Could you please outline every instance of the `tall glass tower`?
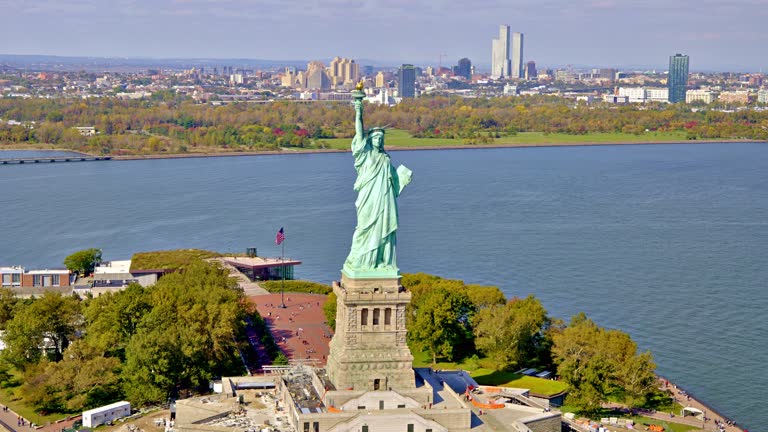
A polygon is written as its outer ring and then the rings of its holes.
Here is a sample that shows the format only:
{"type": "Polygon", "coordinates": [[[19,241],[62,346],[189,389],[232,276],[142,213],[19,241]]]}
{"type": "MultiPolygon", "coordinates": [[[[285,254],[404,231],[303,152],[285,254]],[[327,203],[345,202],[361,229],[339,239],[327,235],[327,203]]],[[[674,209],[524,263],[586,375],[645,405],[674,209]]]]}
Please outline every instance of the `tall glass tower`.
{"type": "Polygon", "coordinates": [[[670,103],[685,102],[686,96],[686,89],[688,80],[689,66],[689,56],[678,54],[669,57],[668,91],[668,99],[670,103]]]}
{"type": "Polygon", "coordinates": [[[410,64],[403,64],[398,72],[398,88],[399,96],[405,98],[415,98],[415,90],[416,72],[414,66],[410,64]]]}

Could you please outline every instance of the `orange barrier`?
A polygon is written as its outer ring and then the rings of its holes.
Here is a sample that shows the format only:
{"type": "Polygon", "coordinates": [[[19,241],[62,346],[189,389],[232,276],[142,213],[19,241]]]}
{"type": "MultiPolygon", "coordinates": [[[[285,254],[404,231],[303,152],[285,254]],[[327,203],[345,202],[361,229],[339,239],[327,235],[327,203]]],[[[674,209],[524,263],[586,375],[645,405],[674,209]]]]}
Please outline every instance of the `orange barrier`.
{"type": "Polygon", "coordinates": [[[484,387],[481,389],[488,393],[498,393],[502,392],[502,389],[498,387],[484,387]]]}
{"type": "Polygon", "coordinates": [[[328,412],[335,413],[340,413],[343,411],[333,406],[329,406],[328,408],[328,412]]]}
{"type": "Polygon", "coordinates": [[[483,403],[479,402],[473,398],[471,402],[476,407],[486,409],[500,409],[505,407],[505,405],[503,404],[487,403],[483,403]]]}
{"type": "Polygon", "coordinates": [[[651,432],[664,432],[665,430],[663,426],[659,425],[651,425],[650,424],[649,429],[651,432]]]}

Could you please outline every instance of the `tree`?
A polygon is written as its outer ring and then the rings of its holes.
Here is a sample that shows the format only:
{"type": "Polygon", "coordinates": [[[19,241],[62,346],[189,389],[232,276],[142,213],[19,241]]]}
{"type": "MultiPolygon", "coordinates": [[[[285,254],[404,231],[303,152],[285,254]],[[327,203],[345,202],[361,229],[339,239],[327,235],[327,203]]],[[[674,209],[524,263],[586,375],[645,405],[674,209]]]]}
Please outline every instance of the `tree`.
{"type": "Polygon", "coordinates": [[[53,360],[61,360],[63,352],[69,345],[82,326],[82,320],[79,300],[75,297],[47,291],[39,298],[34,300],[31,304],[18,308],[15,316],[8,322],[4,338],[7,349],[7,358],[14,365],[23,367],[28,364],[37,362],[46,351],[53,360]]]}
{"type": "Polygon", "coordinates": [[[417,349],[429,352],[432,357],[433,365],[439,356],[450,361],[454,359],[459,352],[471,352],[467,349],[472,341],[472,334],[470,326],[470,321],[474,311],[474,307],[466,294],[461,291],[453,291],[441,287],[427,291],[420,297],[419,301],[412,310],[413,316],[412,322],[409,326],[409,338],[417,349]]]}
{"type": "Polygon", "coordinates": [[[331,329],[335,330],[337,307],[337,297],[335,293],[331,291],[328,295],[326,300],[323,305],[323,311],[326,318],[326,322],[331,329]]]}
{"type": "Polygon", "coordinates": [[[540,354],[549,347],[545,342],[545,334],[550,324],[546,311],[537,298],[530,296],[525,299],[512,299],[503,306],[496,305],[482,309],[478,312],[473,321],[475,343],[478,349],[489,358],[493,359],[499,370],[521,367],[531,363],[538,363],[540,359],[540,354]]]}
{"type": "Polygon", "coordinates": [[[242,291],[226,271],[211,263],[198,261],[190,264],[182,271],[164,276],[152,289],[149,298],[151,310],[142,317],[125,348],[126,361],[122,373],[125,394],[132,401],[138,403],[161,401],[173,394],[177,387],[189,388],[205,385],[214,376],[242,373],[243,366],[237,354],[236,338],[243,332],[245,317],[245,304],[242,291]]]}
{"type": "Polygon", "coordinates": [[[0,288],[0,330],[5,330],[7,322],[13,318],[19,300],[11,288],[0,288]]]}
{"type": "Polygon", "coordinates": [[[591,413],[596,412],[607,399],[609,394],[615,393],[623,397],[625,403],[631,407],[639,407],[646,403],[651,395],[655,392],[656,382],[654,371],[655,365],[649,352],[637,355],[637,346],[626,333],[616,330],[606,330],[599,327],[582,313],[573,317],[569,326],[554,335],[553,357],[558,364],[558,373],[563,381],[569,385],[569,393],[567,403],[577,406],[580,410],[591,413]]]}
{"type": "Polygon", "coordinates": [[[102,253],[101,249],[91,248],[75,252],[64,259],[64,265],[71,271],[76,272],[82,275],[86,275],[93,272],[96,265],[100,263],[102,258],[102,253]]]}
{"type": "Polygon", "coordinates": [[[26,371],[24,382],[20,389],[20,393],[27,402],[38,410],[64,412],[74,412],[106,404],[120,398],[119,374],[120,362],[117,358],[101,356],[98,349],[90,346],[83,340],[77,340],[67,349],[63,360],[57,363],[45,361],[26,371]]]}
{"type": "Polygon", "coordinates": [[[142,319],[151,309],[149,294],[150,290],[136,283],[131,283],[126,289],[116,293],[107,293],[92,299],[87,302],[84,312],[86,324],[86,335],[91,346],[98,348],[104,353],[124,358],[124,350],[131,338],[137,331],[142,319]]]}
{"type": "Polygon", "coordinates": [[[567,402],[588,413],[595,413],[601,408],[601,404],[607,399],[608,383],[611,374],[610,365],[601,348],[603,330],[582,313],[572,318],[570,325],[561,332],[554,335],[553,356],[558,365],[558,375],[569,387],[567,402]]]}

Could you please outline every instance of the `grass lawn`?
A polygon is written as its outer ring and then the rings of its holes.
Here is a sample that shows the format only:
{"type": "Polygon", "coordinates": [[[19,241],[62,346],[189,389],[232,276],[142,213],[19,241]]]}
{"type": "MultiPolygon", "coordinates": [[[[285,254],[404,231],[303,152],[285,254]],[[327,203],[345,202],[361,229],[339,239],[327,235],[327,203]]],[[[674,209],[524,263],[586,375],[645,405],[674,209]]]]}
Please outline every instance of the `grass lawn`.
{"type": "Polygon", "coordinates": [[[642,424],[654,424],[663,426],[665,429],[665,431],[678,432],[697,431],[703,429],[698,427],[677,423],[654,419],[646,417],[637,416],[633,416],[629,417],[635,422],[636,429],[640,429],[642,424]]]}
{"type": "MultiPolygon", "coordinates": [[[[317,294],[328,294],[333,291],[331,286],[309,281],[299,280],[286,280],[284,283],[284,292],[312,293],[317,294]]],[[[259,282],[259,285],[271,293],[278,293],[283,291],[283,281],[273,280],[275,281],[263,281],[259,282]]]]}
{"type": "MultiPolygon", "coordinates": [[[[582,135],[574,135],[562,133],[547,134],[540,132],[522,132],[512,136],[507,136],[495,139],[494,144],[507,145],[540,145],[563,144],[608,143],[641,142],[656,142],[685,140],[687,135],[683,132],[650,132],[639,135],[619,133],[590,133],[582,135]]],[[[464,145],[464,141],[460,139],[428,138],[413,138],[406,130],[391,129],[387,131],[385,139],[386,147],[446,147],[464,145]]],[[[351,138],[337,138],[335,139],[321,139],[317,141],[319,145],[325,145],[325,148],[340,149],[349,149],[351,138]]]]}
{"type": "Polygon", "coordinates": [[[650,132],[639,135],[619,133],[589,133],[582,135],[575,135],[560,133],[547,134],[540,132],[521,132],[514,136],[504,137],[496,139],[497,144],[545,145],[550,144],[573,144],[596,143],[651,142],[657,142],[686,140],[686,134],[683,132],[650,132]]]}
{"type": "Polygon", "coordinates": [[[14,382],[8,387],[0,387],[0,404],[7,406],[13,411],[31,422],[42,425],[64,418],[68,416],[77,415],[77,413],[68,414],[56,413],[41,415],[33,407],[28,405],[18,397],[15,393],[22,381],[21,373],[17,372],[15,369],[11,369],[11,374],[15,377],[10,381],[14,382]]]}
{"type": "MultiPolygon", "coordinates": [[[[463,139],[423,138],[413,138],[410,133],[404,130],[394,129],[389,129],[385,135],[385,145],[395,147],[433,147],[446,146],[463,145],[463,139]]],[[[321,139],[317,140],[318,145],[325,145],[325,148],[340,149],[349,150],[352,138],[335,138],[333,139],[321,139]]]]}
{"type": "MultiPolygon", "coordinates": [[[[462,363],[448,362],[439,362],[433,367],[436,369],[461,369],[467,371],[481,385],[497,386],[529,389],[534,393],[547,396],[558,394],[566,389],[566,385],[562,382],[551,380],[515,374],[511,372],[496,371],[489,368],[482,367],[483,360],[476,362],[466,362],[462,363]]],[[[432,367],[431,358],[427,353],[411,350],[414,357],[413,367],[432,367]]]]}
{"type": "Polygon", "coordinates": [[[196,249],[180,249],[176,250],[145,252],[141,252],[133,254],[131,265],[131,270],[156,270],[160,269],[169,270],[173,270],[185,267],[194,261],[222,256],[220,253],[196,249]]]}
{"type": "MultiPolygon", "coordinates": [[[[424,367],[432,367],[432,358],[427,352],[423,352],[411,349],[412,355],[414,356],[413,367],[417,368],[424,367]]],[[[434,366],[435,369],[461,369],[468,370],[477,368],[477,366],[471,367],[463,363],[445,362],[437,362],[434,366]]]]}
{"type": "Polygon", "coordinates": [[[546,379],[516,374],[509,372],[500,372],[481,368],[469,373],[479,384],[496,386],[528,389],[533,393],[546,396],[550,396],[558,394],[566,390],[567,386],[563,382],[546,379]]]}

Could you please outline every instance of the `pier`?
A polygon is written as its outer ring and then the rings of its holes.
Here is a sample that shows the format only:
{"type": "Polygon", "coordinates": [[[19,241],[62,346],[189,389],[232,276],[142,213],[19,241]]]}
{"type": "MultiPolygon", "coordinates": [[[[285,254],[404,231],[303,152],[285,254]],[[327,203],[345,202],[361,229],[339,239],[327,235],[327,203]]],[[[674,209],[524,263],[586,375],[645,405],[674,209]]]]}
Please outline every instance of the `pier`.
{"type": "Polygon", "coordinates": [[[41,157],[17,158],[0,159],[0,164],[6,165],[7,164],[47,163],[70,162],[106,161],[111,160],[112,156],[96,156],[85,155],[81,156],[61,156],[51,157],[53,156],[41,157]]]}

